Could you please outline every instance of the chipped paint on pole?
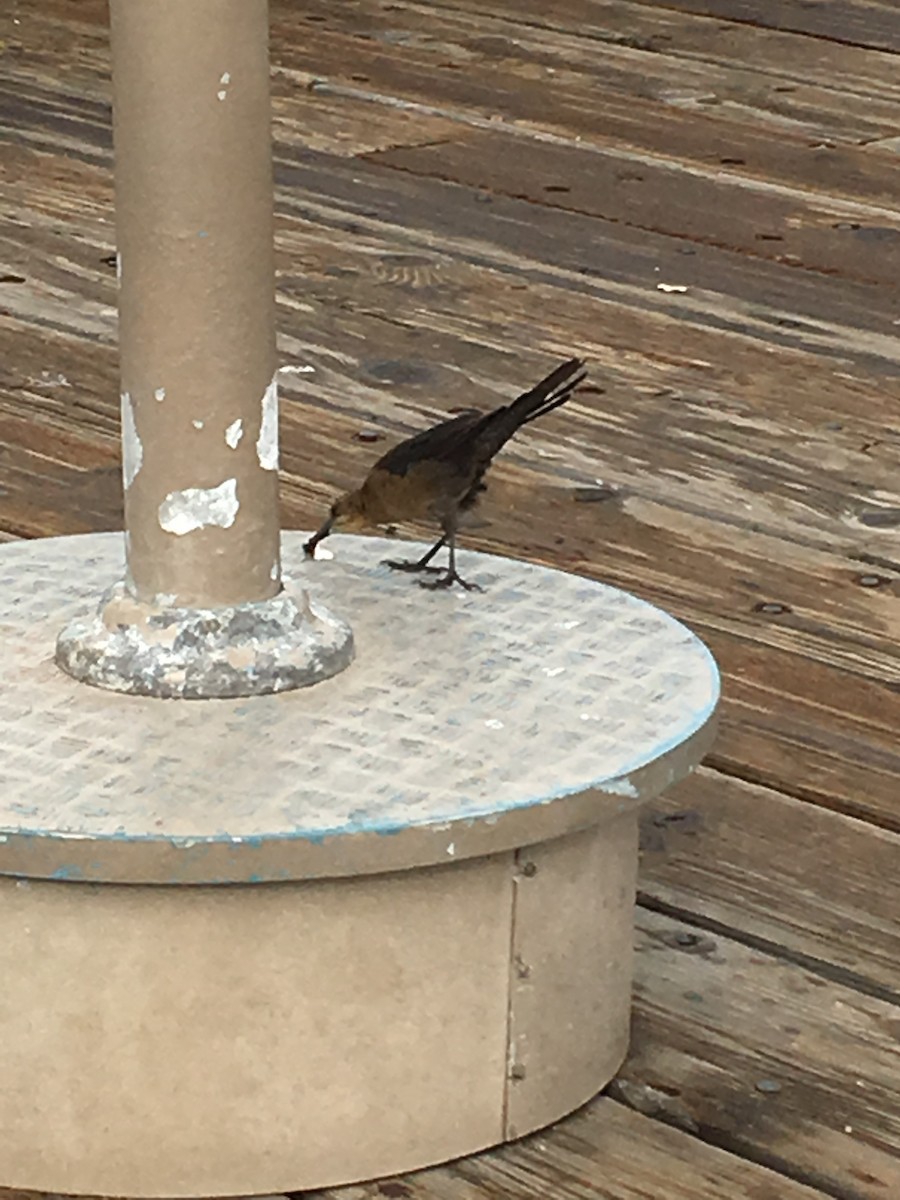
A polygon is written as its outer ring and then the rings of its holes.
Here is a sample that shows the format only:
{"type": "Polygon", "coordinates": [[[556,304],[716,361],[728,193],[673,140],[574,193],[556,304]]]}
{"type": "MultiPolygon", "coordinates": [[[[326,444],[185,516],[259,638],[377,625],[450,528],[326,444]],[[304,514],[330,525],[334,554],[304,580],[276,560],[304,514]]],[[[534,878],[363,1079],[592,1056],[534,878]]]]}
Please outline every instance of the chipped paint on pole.
{"type": "Polygon", "coordinates": [[[59,636],[56,662],[77,677],[112,689],[162,695],[237,695],[301,686],[342,669],[352,657],[352,636],[344,623],[311,607],[301,590],[290,595],[282,588],[278,512],[278,403],[275,342],[274,255],[267,0],[206,0],[161,5],[155,0],[111,0],[123,469],[127,560],[124,582],[104,597],[94,618],[72,625],[59,636]],[[232,626],[209,614],[243,611],[248,619],[232,626]],[[239,655],[230,654],[227,631],[241,627],[239,655]],[[161,643],[161,621],[171,636],[168,651],[161,643]],[[221,630],[210,641],[203,629],[221,630]]]}
{"type": "Polygon", "coordinates": [[[265,0],[198,0],[189,5],[159,5],[146,0],[111,0],[118,254],[127,267],[120,278],[120,342],[122,385],[126,523],[130,531],[129,571],[137,597],[149,602],[159,595],[175,595],[181,604],[202,606],[261,601],[277,593],[281,578],[271,579],[271,564],[278,556],[277,482],[278,436],[274,306],[273,198],[269,127],[268,12],[265,0]],[[249,432],[258,436],[255,455],[240,439],[249,432]]]}

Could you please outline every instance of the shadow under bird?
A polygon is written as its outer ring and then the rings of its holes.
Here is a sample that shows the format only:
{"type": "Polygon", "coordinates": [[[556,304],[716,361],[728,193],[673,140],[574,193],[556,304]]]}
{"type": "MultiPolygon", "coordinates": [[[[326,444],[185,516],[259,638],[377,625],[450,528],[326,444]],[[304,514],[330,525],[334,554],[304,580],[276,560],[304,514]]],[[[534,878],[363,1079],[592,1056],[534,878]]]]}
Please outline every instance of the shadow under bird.
{"type": "Polygon", "coordinates": [[[426,588],[444,588],[456,583],[468,590],[482,590],[461,578],[456,569],[455,550],[460,514],[471,508],[485,489],[484,476],[494,457],[519,428],[565,403],[587,376],[584,361],[574,358],[562,364],[528,392],[488,413],[467,411],[399,443],[374,464],[362,485],[334,501],[327,519],[304,547],[308,557],[314,557],[316,546],[333,531],[353,531],[411,521],[433,521],[441,527],[443,535],[421,559],[414,561],[386,561],[395,570],[431,573],[436,577],[419,583],[426,588]],[[446,569],[430,565],[433,558],[446,545],[450,556],[446,569]]]}

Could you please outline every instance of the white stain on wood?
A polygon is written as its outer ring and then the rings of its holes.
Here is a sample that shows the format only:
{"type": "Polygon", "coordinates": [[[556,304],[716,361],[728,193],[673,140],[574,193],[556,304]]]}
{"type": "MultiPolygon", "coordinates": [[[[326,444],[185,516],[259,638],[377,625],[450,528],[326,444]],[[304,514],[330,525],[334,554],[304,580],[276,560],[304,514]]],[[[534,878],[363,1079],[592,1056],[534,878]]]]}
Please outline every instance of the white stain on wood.
{"type": "Polygon", "coordinates": [[[159,507],[159,522],[162,529],[177,536],[181,536],[203,528],[212,526],[227,528],[232,526],[238,513],[237,482],[235,478],[229,478],[213,488],[189,488],[169,493],[159,507]]]}
{"type": "Polygon", "coordinates": [[[156,401],[161,402],[165,400],[166,394],[166,389],[163,387],[157,387],[154,392],[154,397],[156,401]]]}
{"type": "Polygon", "coordinates": [[[122,392],[121,397],[122,462],[124,488],[128,490],[141,469],[143,458],[143,449],[136,425],[134,411],[129,392],[122,392]]]}

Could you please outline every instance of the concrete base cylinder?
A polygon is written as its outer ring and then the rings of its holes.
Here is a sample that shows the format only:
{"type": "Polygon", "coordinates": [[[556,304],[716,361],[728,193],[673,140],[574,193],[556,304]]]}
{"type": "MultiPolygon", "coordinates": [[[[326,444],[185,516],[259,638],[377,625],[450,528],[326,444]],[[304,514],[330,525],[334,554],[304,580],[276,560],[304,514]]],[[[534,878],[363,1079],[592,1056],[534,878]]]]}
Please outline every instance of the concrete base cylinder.
{"type": "Polygon", "coordinates": [[[158,1197],[212,1196],[308,1189],[401,1172],[478,1150],[545,1125],[583,1103],[609,1081],[624,1056],[628,1039],[637,816],[632,809],[596,827],[529,848],[448,865],[352,879],[210,887],[125,886],[1,880],[0,1047],[0,1179],[5,1185],[53,1192],[158,1197]]]}
{"type": "Polygon", "coordinates": [[[123,570],[121,539],[109,534],[0,547],[0,1005],[0,1185],[53,1193],[145,1197],[213,1197],[300,1191],[398,1173],[471,1153],[546,1125],[590,1099],[617,1071],[628,1042],[637,818],[641,805],[690,771],[713,740],[718,692],[716,665],[694,635],[667,615],[616,589],[525,563],[462,552],[461,566],[491,594],[427,594],[380,563],[397,545],[380,539],[334,538],[334,559],[310,563],[303,554],[304,533],[289,533],[282,546],[290,579],[348,615],[360,650],[350,668],[315,686],[245,700],[169,701],[83,686],[55,667],[51,656],[57,629],[123,570]]]}

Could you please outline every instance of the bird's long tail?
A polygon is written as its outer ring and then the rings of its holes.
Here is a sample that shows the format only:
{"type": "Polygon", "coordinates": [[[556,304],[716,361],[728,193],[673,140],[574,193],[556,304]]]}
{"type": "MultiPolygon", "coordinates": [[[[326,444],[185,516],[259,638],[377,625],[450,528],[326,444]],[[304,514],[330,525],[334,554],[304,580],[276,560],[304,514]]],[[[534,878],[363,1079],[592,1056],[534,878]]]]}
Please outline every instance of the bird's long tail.
{"type": "Polygon", "coordinates": [[[562,364],[534,387],[507,406],[504,412],[508,422],[510,435],[519,427],[549,412],[563,404],[569,399],[573,391],[586,377],[586,367],[584,361],[578,358],[574,358],[562,364]]]}

